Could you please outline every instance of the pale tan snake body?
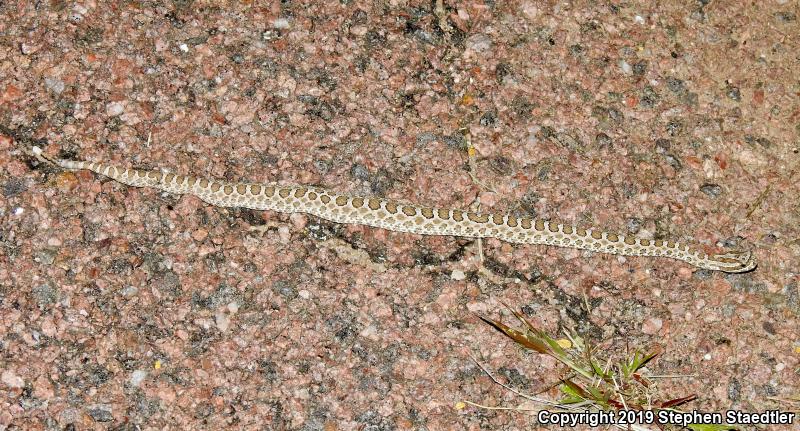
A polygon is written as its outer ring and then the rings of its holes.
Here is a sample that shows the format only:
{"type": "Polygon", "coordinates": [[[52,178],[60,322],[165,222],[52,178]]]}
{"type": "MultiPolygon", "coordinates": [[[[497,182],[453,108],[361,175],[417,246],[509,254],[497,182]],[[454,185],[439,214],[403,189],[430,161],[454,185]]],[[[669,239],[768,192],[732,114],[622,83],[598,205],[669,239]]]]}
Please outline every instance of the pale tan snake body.
{"type": "Polygon", "coordinates": [[[508,214],[484,214],[453,209],[439,209],[418,206],[375,197],[350,196],[315,187],[301,186],[294,187],[271,184],[236,183],[161,172],[119,168],[100,163],[57,159],[42,155],[41,148],[33,147],[33,154],[41,160],[71,170],[89,170],[130,186],[155,188],[169,193],[194,195],[212,205],[222,207],[243,207],[258,210],[270,210],[288,213],[306,213],[334,222],[366,225],[395,231],[429,235],[444,235],[475,238],[495,238],[512,243],[553,245],[628,256],[659,256],[680,260],[700,268],[730,272],[745,272],[755,268],[756,263],[750,252],[732,252],[723,254],[709,255],[698,249],[671,241],[652,240],[553,223],[546,220],[512,216],[508,214]]]}

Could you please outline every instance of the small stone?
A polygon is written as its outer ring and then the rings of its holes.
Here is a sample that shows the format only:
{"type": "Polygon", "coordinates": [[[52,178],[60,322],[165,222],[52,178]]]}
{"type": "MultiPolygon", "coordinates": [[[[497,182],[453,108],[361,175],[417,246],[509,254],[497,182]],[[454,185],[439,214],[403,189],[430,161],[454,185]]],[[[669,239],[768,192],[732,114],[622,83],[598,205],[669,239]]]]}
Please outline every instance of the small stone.
{"type": "Polygon", "coordinates": [[[296,288],[294,286],[283,280],[278,280],[273,286],[273,291],[277,293],[283,297],[290,300],[296,298],[298,295],[296,288]]]}
{"type": "Polygon", "coordinates": [[[124,111],[124,104],[121,102],[111,102],[113,103],[109,103],[106,107],[106,114],[111,117],[121,115],[124,111]]]}
{"type": "Polygon", "coordinates": [[[536,2],[531,1],[527,1],[522,4],[520,9],[525,16],[528,20],[532,20],[541,14],[541,9],[537,6],[536,2]]]}
{"type": "Polygon", "coordinates": [[[350,173],[353,177],[359,180],[364,181],[368,181],[371,176],[369,171],[364,164],[356,162],[351,166],[350,173]]]}
{"type": "Polygon", "coordinates": [[[287,244],[290,242],[291,238],[291,233],[288,227],[289,226],[282,225],[278,227],[278,232],[280,240],[282,244],[287,244]]]}
{"type": "Polygon", "coordinates": [[[490,50],[492,47],[492,41],[487,35],[483,34],[475,34],[467,39],[466,44],[466,48],[471,51],[478,52],[482,52],[490,50]]]}
{"type": "Polygon", "coordinates": [[[732,289],[738,292],[743,292],[749,294],[758,294],[766,292],[767,288],[765,284],[754,280],[752,276],[748,274],[728,274],[725,278],[730,282],[732,289]]]}
{"type": "Polygon", "coordinates": [[[265,41],[269,41],[277,39],[280,37],[280,33],[276,30],[272,29],[270,29],[261,33],[261,40],[265,41]]]}
{"type": "Polygon", "coordinates": [[[735,153],[736,158],[743,166],[747,170],[752,172],[764,168],[768,163],[767,159],[762,152],[751,151],[750,149],[743,149],[735,153]]]}
{"type": "Polygon", "coordinates": [[[654,107],[658,102],[660,98],[658,94],[652,86],[646,86],[642,91],[640,98],[640,103],[643,108],[649,109],[654,107]]]}
{"type": "Polygon", "coordinates": [[[273,28],[280,29],[288,29],[289,27],[289,21],[285,18],[278,18],[273,21],[273,28]]]}
{"type": "Polygon", "coordinates": [[[82,5],[78,4],[74,5],[72,11],[72,15],[73,19],[76,15],[77,16],[81,18],[88,13],[88,8],[82,5]]]}
{"type": "Polygon", "coordinates": [[[641,229],[643,224],[642,220],[637,218],[629,218],[626,222],[626,229],[628,233],[634,234],[638,233],[641,229]]]}
{"type": "Polygon", "coordinates": [[[644,60],[640,60],[633,65],[633,74],[637,76],[644,76],[647,70],[648,65],[648,61],[644,60]]]}
{"type": "Polygon", "coordinates": [[[489,158],[489,167],[496,173],[501,176],[507,176],[513,173],[513,162],[509,159],[505,157],[501,156],[489,158]]]}
{"type": "Polygon", "coordinates": [[[479,121],[480,125],[485,127],[494,125],[496,121],[496,113],[492,111],[488,112],[487,112],[482,115],[479,121]]]}
{"type": "Polygon", "coordinates": [[[142,370],[135,370],[131,375],[130,382],[131,386],[138,387],[143,382],[146,377],[148,373],[146,371],[142,370]]]}
{"type": "Polygon", "coordinates": [[[664,154],[663,156],[668,165],[670,165],[673,169],[678,170],[682,169],[682,164],[678,158],[673,154],[664,154]]]}
{"type": "Polygon", "coordinates": [[[110,406],[102,405],[95,405],[88,408],[88,413],[95,421],[100,422],[109,422],[113,420],[113,415],[110,406]]]}
{"type": "Polygon", "coordinates": [[[189,51],[188,45],[185,43],[181,43],[179,46],[180,51],[184,52],[185,53],[189,51]]]}
{"type": "Polygon", "coordinates": [[[645,320],[642,326],[642,332],[649,335],[655,335],[660,331],[663,326],[663,319],[650,317],[645,320]]]}
{"type": "Polygon", "coordinates": [[[4,90],[0,94],[0,100],[5,101],[14,100],[20,98],[22,95],[22,91],[18,87],[10,83],[6,85],[4,90]]]}
{"type": "Polygon", "coordinates": [[[24,380],[20,376],[16,375],[13,371],[5,370],[0,378],[4,384],[10,388],[15,389],[24,387],[24,380]]]}
{"type": "Polygon", "coordinates": [[[727,95],[730,99],[738,102],[741,101],[741,96],[740,91],[738,87],[730,86],[727,89],[727,95]]]}
{"type": "Polygon", "coordinates": [[[204,240],[208,235],[208,231],[206,229],[200,228],[193,232],[192,237],[194,240],[199,242],[204,240]]]}
{"type": "Polygon", "coordinates": [[[705,184],[700,187],[700,191],[709,196],[713,198],[717,198],[723,191],[722,187],[716,184],[705,184]]]}
{"type": "Polygon", "coordinates": [[[35,256],[35,260],[45,265],[52,265],[58,253],[58,250],[53,248],[46,248],[36,252],[35,256]]]}
{"type": "Polygon", "coordinates": [[[624,60],[620,60],[619,63],[620,70],[626,75],[630,75],[633,73],[633,69],[631,65],[624,60]]]}
{"type": "Polygon", "coordinates": [[[301,231],[306,227],[308,221],[307,217],[303,214],[298,213],[294,213],[289,216],[291,222],[293,226],[296,230],[301,231]]]}
{"type": "Polygon", "coordinates": [[[756,144],[762,147],[766,148],[770,148],[774,145],[769,139],[762,137],[758,137],[751,135],[746,135],[744,139],[747,143],[752,145],[756,144]]]}
{"type": "Polygon", "coordinates": [[[617,109],[612,107],[613,108],[608,108],[608,115],[609,119],[617,123],[621,123],[624,119],[624,115],[621,111],[617,109]]]}
{"type": "Polygon", "coordinates": [[[137,294],[139,289],[134,286],[127,286],[120,292],[124,297],[129,298],[137,294]]]}
{"type": "Polygon", "coordinates": [[[46,336],[51,338],[56,335],[57,329],[51,317],[47,317],[42,321],[41,328],[41,332],[46,336]]]}
{"type": "Polygon", "coordinates": [[[58,79],[46,77],[44,79],[45,85],[47,89],[57,94],[62,93],[65,87],[64,82],[58,79]]]}
{"type": "Polygon", "coordinates": [[[683,123],[679,120],[673,120],[669,121],[666,127],[666,131],[668,132],[670,136],[675,136],[679,135],[683,131],[684,127],[683,123]]]}
{"type": "Polygon", "coordinates": [[[695,271],[694,271],[692,275],[697,279],[700,280],[707,280],[712,278],[712,271],[707,269],[699,269],[695,271]]]}
{"type": "Polygon", "coordinates": [[[612,140],[607,134],[603,133],[600,133],[595,136],[595,144],[599,147],[608,147],[612,145],[612,140]]]}
{"type": "Polygon", "coordinates": [[[773,245],[778,241],[778,237],[776,234],[772,233],[768,233],[764,235],[763,235],[761,239],[761,242],[766,245],[773,245]]]}
{"type": "Polygon", "coordinates": [[[670,91],[677,95],[683,95],[688,91],[683,80],[677,78],[671,77],[667,77],[666,81],[667,87],[670,91]]]}
{"type": "Polygon", "coordinates": [[[741,384],[737,378],[733,378],[729,381],[728,392],[728,399],[732,401],[738,401],[741,397],[741,384]]]}
{"type": "Polygon", "coordinates": [[[38,51],[39,47],[35,45],[30,44],[26,42],[23,42],[20,46],[20,51],[25,55],[30,55],[38,51]]]}
{"type": "Polygon", "coordinates": [[[656,152],[659,154],[664,154],[668,153],[671,147],[671,142],[667,139],[660,138],[662,139],[657,139],[655,142],[656,152]]]}
{"type": "Polygon", "coordinates": [[[466,140],[465,140],[464,136],[459,133],[448,136],[442,136],[441,139],[448,147],[459,150],[466,150],[467,146],[466,140]]]}
{"type": "Polygon", "coordinates": [[[466,274],[461,270],[454,270],[451,274],[451,279],[458,281],[462,281],[466,278],[466,274]]]}
{"type": "Polygon", "coordinates": [[[217,327],[221,332],[225,332],[229,329],[230,325],[230,319],[228,315],[223,311],[218,311],[215,315],[215,323],[217,327]]]}
{"type": "Polygon", "coordinates": [[[40,309],[47,309],[58,300],[58,291],[50,286],[49,284],[42,284],[33,288],[31,292],[33,296],[37,302],[37,304],[40,309]]]}
{"type": "Polygon", "coordinates": [[[7,198],[15,196],[20,194],[24,192],[27,188],[26,184],[19,178],[12,178],[3,185],[2,190],[3,196],[7,198]]]}

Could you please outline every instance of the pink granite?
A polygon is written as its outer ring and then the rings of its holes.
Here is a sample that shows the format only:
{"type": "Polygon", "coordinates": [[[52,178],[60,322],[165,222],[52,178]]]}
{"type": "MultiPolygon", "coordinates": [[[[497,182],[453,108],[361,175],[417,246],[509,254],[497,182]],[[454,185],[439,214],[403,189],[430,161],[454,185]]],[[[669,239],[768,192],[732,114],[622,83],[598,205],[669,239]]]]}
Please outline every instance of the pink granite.
{"type": "Polygon", "coordinates": [[[652,373],[690,376],[661,383],[664,396],[699,395],[689,409],[798,409],[783,401],[798,396],[800,345],[800,207],[797,3],[789,1],[751,2],[511,2],[479,1],[446,2],[439,17],[429,1],[253,2],[3,2],[0,6],[0,353],[0,427],[19,429],[370,429],[523,429],[536,423],[529,415],[454,406],[460,400],[513,407],[523,401],[494,383],[470,359],[476,357],[504,381],[530,393],[540,392],[563,370],[554,360],[526,354],[476,318],[477,313],[510,321],[500,302],[519,308],[555,337],[571,327],[618,359],[630,348],[659,348],[665,352],[648,367],[652,373]],[[39,164],[25,152],[34,144],[51,154],[240,180],[319,184],[338,190],[464,208],[479,198],[484,209],[530,214],[627,233],[695,241],[711,252],[724,245],[752,248],[760,261],[756,272],[738,275],[711,274],[673,261],[593,255],[577,251],[485,241],[486,264],[498,277],[479,275],[475,242],[447,237],[424,237],[328,223],[312,218],[209,207],[197,199],[129,188],[85,172],[67,173],[39,164]],[[495,190],[483,190],[469,178],[460,128],[467,127],[477,152],[477,177],[495,190]],[[276,226],[261,236],[246,228],[268,222],[276,226]]]}

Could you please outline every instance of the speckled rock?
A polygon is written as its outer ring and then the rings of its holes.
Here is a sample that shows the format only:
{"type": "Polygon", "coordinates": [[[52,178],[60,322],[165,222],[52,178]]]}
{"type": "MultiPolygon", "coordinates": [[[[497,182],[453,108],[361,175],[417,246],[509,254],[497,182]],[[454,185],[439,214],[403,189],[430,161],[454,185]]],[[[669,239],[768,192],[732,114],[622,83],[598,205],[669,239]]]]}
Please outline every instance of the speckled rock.
{"type": "Polygon", "coordinates": [[[184,2],[0,2],[0,331],[0,428],[19,429],[416,429],[532,429],[532,416],[454,406],[460,400],[515,407],[523,401],[494,383],[470,358],[475,357],[501,379],[552,400],[559,396],[550,384],[564,369],[552,359],[526,355],[477,319],[475,313],[511,320],[500,302],[517,308],[554,337],[569,327],[613,355],[657,345],[664,352],[647,367],[655,373],[693,376],[659,382],[662,396],[702,395],[687,408],[707,411],[788,409],[778,401],[797,396],[800,243],[798,149],[796,5],[791,2],[473,2],[401,2],[184,2]],[[477,242],[447,237],[423,237],[323,222],[313,218],[207,207],[200,199],[129,188],[85,172],[66,173],[37,163],[26,152],[35,144],[50,154],[237,180],[311,184],[439,206],[514,212],[649,237],[691,240],[711,253],[724,244],[753,249],[761,264],[755,272],[733,276],[703,272],[670,260],[617,257],[543,247],[510,246],[493,240],[483,241],[485,271],[479,264],[477,242]],[[475,180],[469,176],[468,142],[474,147],[475,180]]]}

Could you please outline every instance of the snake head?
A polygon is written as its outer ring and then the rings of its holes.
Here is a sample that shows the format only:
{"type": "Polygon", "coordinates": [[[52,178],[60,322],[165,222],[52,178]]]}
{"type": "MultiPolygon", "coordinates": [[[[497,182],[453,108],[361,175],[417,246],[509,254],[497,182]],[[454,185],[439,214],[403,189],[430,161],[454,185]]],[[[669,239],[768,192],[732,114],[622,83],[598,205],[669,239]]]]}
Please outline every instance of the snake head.
{"type": "Polygon", "coordinates": [[[709,255],[709,260],[714,267],[713,269],[729,273],[741,273],[750,271],[756,268],[757,263],[751,251],[742,251],[740,252],[732,252],[710,256],[709,255]]]}

